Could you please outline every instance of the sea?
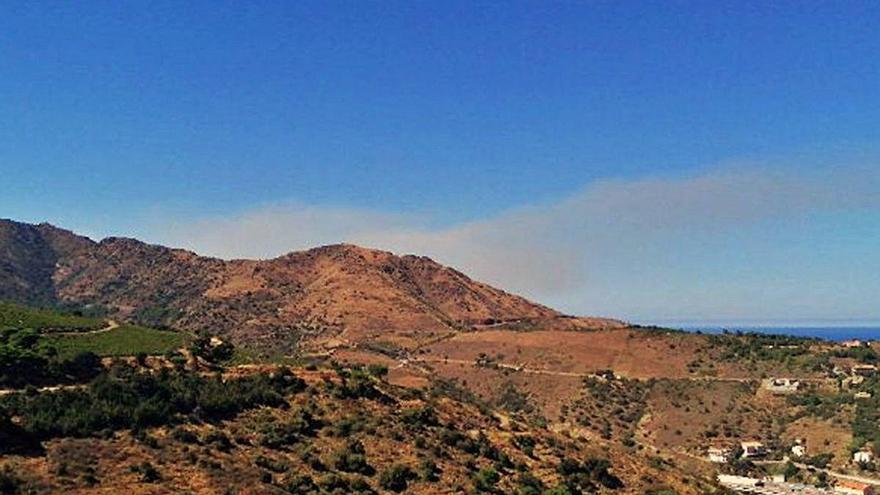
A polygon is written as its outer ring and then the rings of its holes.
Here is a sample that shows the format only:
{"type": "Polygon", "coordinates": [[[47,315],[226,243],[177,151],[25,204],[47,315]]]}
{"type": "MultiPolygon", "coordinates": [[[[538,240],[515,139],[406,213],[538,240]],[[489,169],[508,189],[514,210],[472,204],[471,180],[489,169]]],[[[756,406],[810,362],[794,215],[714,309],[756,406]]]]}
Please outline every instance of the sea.
{"type": "Polygon", "coordinates": [[[829,325],[825,324],[739,324],[735,323],[725,324],[714,322],[701,323],[697,322],[651,322],[647,324],[693,332],[717,334],[727,331],[732,333],[739,331],[745,333],[753,332],[758,333],[822,339],[832,341],[842,341],[855,339],[862,340],[880,340],[880,322],[871,322],[829,325]]]}

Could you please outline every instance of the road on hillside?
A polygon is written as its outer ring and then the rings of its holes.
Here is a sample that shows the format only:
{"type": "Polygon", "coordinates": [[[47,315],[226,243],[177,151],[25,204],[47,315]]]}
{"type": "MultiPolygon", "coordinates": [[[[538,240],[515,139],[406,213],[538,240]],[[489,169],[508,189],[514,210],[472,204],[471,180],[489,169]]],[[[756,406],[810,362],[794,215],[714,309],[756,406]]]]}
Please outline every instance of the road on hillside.
{"type": "MultiPolygon", "coordinates": [[[[410,363],[448,363],[490,368],[492,367],[525,373],[556,376],[582,378],[595,376],[595,373],[572,372],[531,368],[519,365],[496,362],[492,362],[485,365],[480,365],[474,360],[467,360],[447,358],[417,357],[399,361],[398,368],[403,367],[410,363]]],[[[689,376],[685,377],[671,377],[668,379],[679,380],[687,380],[697,382],[723,382],[746,383],[759,382],[760,378],[724,377],[700,376],[689,376]]],[[[804,382],[814,382],[821,383],[827,379],[815,378],[798,379],[804,382]]],[[[640,378],[635,378],[625,377],[630,379],[643,380],[640,378]]]]}
{"type": "Polygon", "coordinates": [[[821,471],[830,476],[841,479],[880,486],[880,479],[847,474],[842,473],[823,468],[819,468],[801,463],[793,462],[794,465],[800,469],[821,471]]]}
{"type": "MultiPolygon", "coordinates": [[[[42,393],[49,393],[56,392],[64,390],[71,390],[82,389],[87,386],[83,384],[75,384],[73,385],[60,385],[41,387],[36,389],[37,392],[42,393]]],[[[22,393],[27,391],[27,389],[0,389],[0,396],[4,396],[13,394],[18,393],[22,393]]]]}
{"type": "Polygon", "coordinates": [[[53,332],[48,335],[78,336],[83,335],[98,334],[112,331],[120,327],[120,325],[117,321],[113,320],[108,320],[106,326],[102,328],[94,330],[86,331],[53,332]]]}

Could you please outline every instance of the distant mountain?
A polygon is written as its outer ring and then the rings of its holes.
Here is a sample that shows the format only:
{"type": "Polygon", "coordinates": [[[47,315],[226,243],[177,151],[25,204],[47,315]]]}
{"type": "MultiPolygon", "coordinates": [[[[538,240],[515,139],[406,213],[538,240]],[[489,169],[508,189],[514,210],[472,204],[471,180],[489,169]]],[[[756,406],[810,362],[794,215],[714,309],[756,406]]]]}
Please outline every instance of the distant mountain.
{"type": "Polygon", "coordinates": [[[452,333],[488,327],[539,328],[590,328],[623,325],[615,320],[567,317],[556,311],[476,281],[459,272],[424,257],[405,256],[343,244],[291,253],[271,260],[223,260],[125,238],[108,238],[98,242],[47,224],[33,225],[0,219],[0,300],[47,305],[60,304],[103,307],[113,316],[152,325],[163,325],[225,336],[237,342],[277,348],[381,342],[408,349],[452,333]]]}

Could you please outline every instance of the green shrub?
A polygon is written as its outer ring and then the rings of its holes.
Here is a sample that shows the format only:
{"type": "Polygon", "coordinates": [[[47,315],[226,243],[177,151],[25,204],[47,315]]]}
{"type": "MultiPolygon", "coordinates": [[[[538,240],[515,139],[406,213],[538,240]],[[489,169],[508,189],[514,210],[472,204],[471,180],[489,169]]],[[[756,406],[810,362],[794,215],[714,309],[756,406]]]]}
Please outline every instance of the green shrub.
{"type": "Polygon", "coordinates": [[[19,493],[22,482],[14,473],[9,466],[4,466],[0,471],[0,494],[7,495],[14,495],[19,493]]]}
{"type": "Polygon", "coordinates": [[[415,479],[416,475],[408,466],[401,464],[394,464],[380,474],[379,483],[381,488],[395,492],[401,492],[407,489],[409,481],[415,479]]]}
{"type": "Polygon", "coordinates": [[[350,440],[341,449],[337,451],[333,457],[333,466],[337,469],[344,472],[357,473],[368,475],[372,475],[375,471],[367,462],[366,453],[362,443],[356,440],[350,440]]]}
{"type": "Polygon", "coordinates": [[[434,411],[430,406],[420,407],[421,408],[408,409],[401,412],[401,420],[406,424],[414,426],[425,427],[438,426],[438,420],[434,411]]]}
{"type": "Polygon", "coordinates": [[[543,491],[545,487],[542,481],[530,473],[525,472],[520,474],[517,479],[517,483],[518,487],[517,491],[517,495],[540,495],[543,491]]]}
{"type": "Polygon", "coordinates": [[[191,416],[208,421],[220,420],[258,406],[279,406],[285,403],[284,396],[302,390],[305,384],[295,377],[284,375],[275,376],[257,375],[224,381],[221,377],[207,378],[191,372],[162,372],[156,375],[139,373],[127,368],[104,373],[83,389],[65,390],[50,394],[16,394],[0,397],[0,414],[20,417],[20,428],[34,440],[44,440],[57,437],[82,437],[93,436],[105,431],[128,429],[136,430],[180,422],[191,416]]]}
{"type": "Polygon", "coordinates": [[[316,493],[318,492],[318,487],[310,476],[306,474],[294,474],[285,481],[283,488],[290,493],[298,495],[304,495],[316,493]]]}
{"type": "Polygon", "coordinates": [[[476,473],[473,478],[475,490],[482,492],[489,492],[493,491],[495,487],[500,480],[500,475],[493,467],[485,467],[476,473]]]}
{"type": "Polygon", "coordinates": [[[432,482],[439,480],[440,469],[432,459],[425,458],[420,462],[419,469],[419,476],[423,481],[432,482]]]}

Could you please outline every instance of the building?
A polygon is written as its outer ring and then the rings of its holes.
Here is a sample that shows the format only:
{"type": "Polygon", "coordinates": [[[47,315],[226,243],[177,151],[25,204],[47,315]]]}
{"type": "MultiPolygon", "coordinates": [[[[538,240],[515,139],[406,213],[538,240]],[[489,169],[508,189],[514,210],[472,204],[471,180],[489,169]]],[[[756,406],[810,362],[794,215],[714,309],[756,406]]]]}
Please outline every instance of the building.
{"type": "Polygon", "coordinates": [[[744,458],[751,458],[764,456],[767,453],[766,448],[762,442],[754,441],[747,441],[741,442],[742,456],[744,458]]]}
{"type": "Polygon", "coordinates": [[[859,364],[852,367],[852,373],[855,375],[868,376],[872,376],[877,372],[877,368],[875,365],[865,364],[859,364]]]}
{"type": "Polygon", "coordinates": [[[876,491],[873,486],[868,484],[854,481],[844,480],[839,480],[835,486],[834,493],[845,495],[876,495],[876,491]]]}
{"type": "Polygon", "coordinates": [[[856,348],[866,346],[867,343],[857,339],[852,339],[854,340],[849,340],[841,342],[841,346],[848,348],[856,348]]]}
{"type": "Polygon", "coordinates": [[[800,386],[800,382],[796,380],[792,380],[787,378],[771,378],[763,381],[762,384],[765,389],[775,394],[788,394],[797,392],[800,386]]]}
{"type": "Polygon", "coordinates": [[[791,450],[792,455],[797,458],[802,458],[806,456],[806,448],[805,446],[801,444],[797,444],[792,447],[791,450]]]}
{"type": "Polygon", "coordinates": [[[865,380],[864,376],[855,375],[848,377],[841,382],[844,387],[853,387],[862,384],[865,380]]]}
{"type": "Polygon", "coordinates": [[[853,453],[853,462],[858,464],[865,463],[871,463],[874,457],[872,452],[865,450],[864,450],[853,453]]]}
{"type": "Polygon", "coordinates": [[[855,399],[870,399],[872,396],[871,392],[861,391],[855,393],[854,396],[855,399]]]}
{"type": "Polygon", "coordinates": [[[717,463],[726,463],[730,461],[732,456],[732,450],[728,448],[720,447],[711,447],[707,449],[707,456],[710,462],[717,463]]]}

